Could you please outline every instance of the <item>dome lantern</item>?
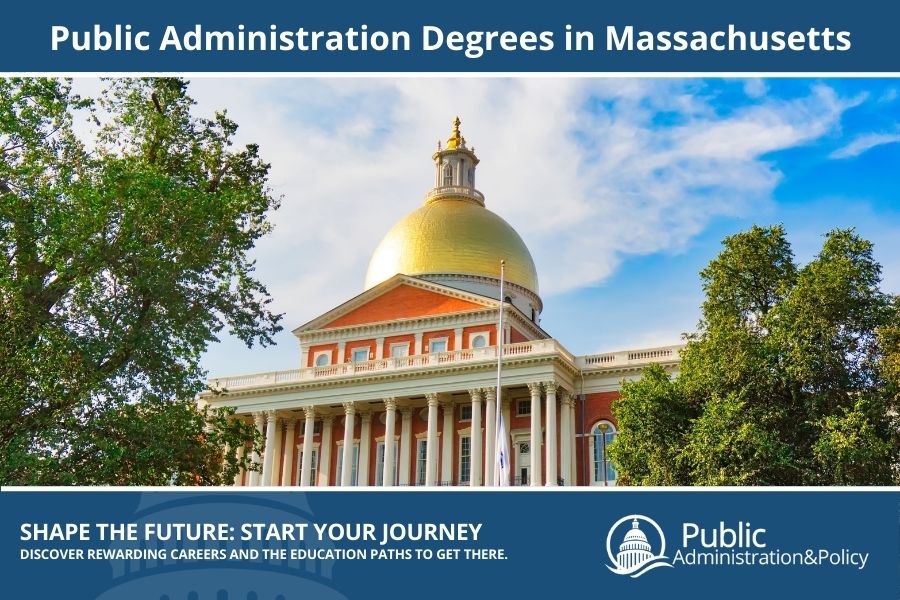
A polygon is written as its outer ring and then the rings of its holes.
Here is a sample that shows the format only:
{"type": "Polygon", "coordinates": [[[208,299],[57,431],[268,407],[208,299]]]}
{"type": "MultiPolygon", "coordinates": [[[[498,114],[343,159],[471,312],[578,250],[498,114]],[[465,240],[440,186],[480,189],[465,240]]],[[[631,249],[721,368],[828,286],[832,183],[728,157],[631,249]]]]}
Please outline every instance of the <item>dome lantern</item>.
{"type": "Polygon", "coordinates": [[[461,121],[457,115],[453,124],[454,128],[446,143],[446,148],[442,148],[439,141],[437,150],[432,156],[435,167],[434,187],[426,195],[426,203],[446,197],[454,197],[472,200],[484,206],[484,196],[475,187],[475,170],[479,161],[473,150],[468,148],[465,140],[460,131],[461,121]]]}

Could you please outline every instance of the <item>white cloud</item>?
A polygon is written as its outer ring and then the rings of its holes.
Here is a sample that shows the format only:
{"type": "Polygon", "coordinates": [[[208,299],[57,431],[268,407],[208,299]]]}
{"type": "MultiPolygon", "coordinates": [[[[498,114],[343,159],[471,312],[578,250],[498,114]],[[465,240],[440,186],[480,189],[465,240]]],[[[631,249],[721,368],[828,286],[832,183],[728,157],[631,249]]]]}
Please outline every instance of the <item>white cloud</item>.
{"type": "Polygon", "coordinates": [[[765,80],[760,78],[748,78],[744,80],[744,92],[748,97],[758,98],[764,96],[768,91],[768,86],[765,80]]]}
{"type": "Polygon", "coordinates": [[[887,144],[896,143],[900,142],[900,133],[871,133],[858,136],[848,144],[832,152],[829,157],[833,159],[842,159],[853,158],[875,147],[887,144]]]}
{"type": "Polygon", "coordinates": [[[897,99],[900,94],[897,87],[891,87],[881,95],[878,99],[878,103],[890,103],[897,99]]]}

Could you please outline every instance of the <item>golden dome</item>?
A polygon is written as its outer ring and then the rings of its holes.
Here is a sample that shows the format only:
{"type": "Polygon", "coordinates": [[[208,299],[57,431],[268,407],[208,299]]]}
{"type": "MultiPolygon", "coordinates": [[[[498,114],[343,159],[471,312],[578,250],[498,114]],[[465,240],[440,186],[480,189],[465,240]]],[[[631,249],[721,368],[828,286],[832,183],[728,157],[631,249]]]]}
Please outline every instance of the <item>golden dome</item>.
{"type": "Polygon", "coordinates": [[[380,242],[369,263],[365,286],[366,290],[399,273],[413,276],[431,274],[459,274],[481,276],[500,279],[500,260],[506,260],[505,279],[539,295],[537,272],[532,257],[520,236],[508,223],[473,199],[443,196],[432,199],[397,223],[380,242]]]}

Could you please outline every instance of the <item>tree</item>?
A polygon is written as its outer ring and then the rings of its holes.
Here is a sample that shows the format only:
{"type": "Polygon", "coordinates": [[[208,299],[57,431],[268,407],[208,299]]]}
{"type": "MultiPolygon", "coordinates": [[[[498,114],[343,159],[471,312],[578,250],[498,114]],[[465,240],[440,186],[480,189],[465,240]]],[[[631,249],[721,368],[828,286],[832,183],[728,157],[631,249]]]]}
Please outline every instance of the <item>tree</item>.
{"type": "Polygon", "coordinates": [[[205,388],[199,357],[226,325],[248,345],[271,343],[281,317],[269,311],[266,287],[254,279],[248,252],[271,227],[266,215],[279,204],[267,184],[269,166],[259,158],[257,147],[231,148],[237,126],[222,112],[209,119],[194,116],[186,82],[174,78],[110,80],[96,100],[78,97],[64,80],[0,79],[0,404],[0,482],[27,484],[102,484],[225,483],[249,463],[239,446],[262,443],[255,429],[222,411],[198,407],[194,397],[205,388]]]}
{"type": "Polygon", "coordinates": [[[725,239],[723,252],[700,273],[706,295],[698,331],[687,338],[678,377],[672,379],[659,367],[648,368],[639,382],[626,383],[612,410],[619,421],[618,437],[609,450],[624,483],[663,485],[888,485],[896,482],[900,457],[897,410],[900,370],[900,302],[879,290],[881,267],[872,257],[872,244],[848,229],[828,232],[820,253],[802,269],[795,262],[782,227],[754,228],[725,239]]]}

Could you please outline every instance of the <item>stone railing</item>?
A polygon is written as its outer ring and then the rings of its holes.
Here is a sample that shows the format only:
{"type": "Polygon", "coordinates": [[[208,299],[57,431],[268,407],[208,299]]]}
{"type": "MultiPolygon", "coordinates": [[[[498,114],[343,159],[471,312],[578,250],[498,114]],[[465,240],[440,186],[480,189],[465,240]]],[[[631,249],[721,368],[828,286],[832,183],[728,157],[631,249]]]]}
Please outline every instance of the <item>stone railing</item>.
{"type": "MultiPolygon", "coordinates": [[[[451,364],[472,363],[496,360],[496,346],[476,349],[468,349],[400,357],[385,358],[355,363],[351,362],[333,365],[224,377],[212,378],[207,382],[210,388],[231,390],[243,388],[301,382],[340,377],[426,368],[451,364]]],[[[574,357],[552,339],[545,339],[504,345],[503,358],[513,358],[527,355],[562,354],[572,361],[574,357]]]]}
{"type": "Polygon", "coordinates": [[[577,367],[584,370],[636,366],[654,363],[663,363],[679,361],[679,352],[684,348],[682,344],[663,347],[623,351],[577,357],[575,362],[577,367]]]}
{"type": "Polygon", "coordinates": [[[460,186],[440,186],[427,191],[424,198],[426,202],[432,198],[444,196],[460,196],[474,199],[484,205],[484,195],[476,189],[470,187],[460,186]]]}
{"type": "MultiPolygon", "coordinates": [[[[476,363],[496,360],[496,346],[477,349],[468,349],[400,357],[385,358],[355,363],[351,362],[333,365],[225,377],[211,378],[208,383],[210,388],[231,390],[319,380],[377,373],[386,373],[455,364],[476,363]]],[[[633,350],[575,357],[554,339],[543,339],[504,345],[504,360],[527,356],[558,355],[582,370],[602,369],[638,366],[654,363],[667,363],[677,361],[682,345],[633,350]]]]}

